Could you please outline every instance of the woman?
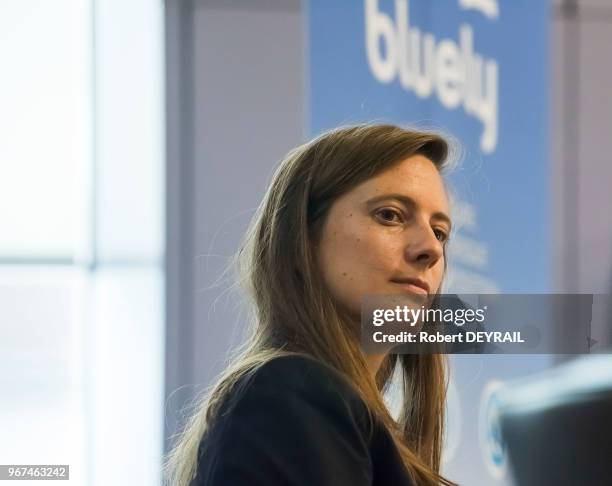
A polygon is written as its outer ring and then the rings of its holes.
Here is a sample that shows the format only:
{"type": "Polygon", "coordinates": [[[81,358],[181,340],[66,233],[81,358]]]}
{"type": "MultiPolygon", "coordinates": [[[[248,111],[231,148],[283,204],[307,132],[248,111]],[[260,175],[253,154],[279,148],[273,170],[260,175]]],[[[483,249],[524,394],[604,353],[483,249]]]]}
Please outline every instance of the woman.
{"type": "Polygon", "coordinates": [[[439,475],[446,387],[446,364],[443,355],[366,355],[360,347],[360,304],[364,294],[428,293],[429,302],[440,290],[446,266],[445,249],[450,232],[449,205],[441,173],[447,162],[450,147],[440,135],[385,125],[361,125],[333,130],[290,152],[277,170],[237,258],[255,311],[253,333],[235,364],[223,374],[185,428],[167,462],[168,481],[172,486],[229,485],[413,485],[454,484],[439,475]],[[382,398],[397,365],[403,374],[403,405],[399,418],[393,419],[382,398]]]}

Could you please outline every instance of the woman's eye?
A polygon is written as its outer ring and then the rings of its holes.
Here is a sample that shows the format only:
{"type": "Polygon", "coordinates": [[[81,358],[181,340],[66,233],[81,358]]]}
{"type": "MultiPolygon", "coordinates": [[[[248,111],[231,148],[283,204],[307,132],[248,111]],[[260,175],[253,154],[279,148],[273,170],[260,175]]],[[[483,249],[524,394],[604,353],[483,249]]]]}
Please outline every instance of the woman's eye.
{"type": "Polygon", "coordinates": [[[397,222],[401,221],[401,216],[399,212],[395,210],[386,208],[381,210],[377,212],[377,216],[382,220],[385,222],[397,222]]]}
{"type": "Polygon", "coordinates": [[[448,239],[448,237],[447,233],[441,230],[437,229],[435,229],[434,232],[435,235],[438,240],[439,241],[443,243],[448,239]]]}

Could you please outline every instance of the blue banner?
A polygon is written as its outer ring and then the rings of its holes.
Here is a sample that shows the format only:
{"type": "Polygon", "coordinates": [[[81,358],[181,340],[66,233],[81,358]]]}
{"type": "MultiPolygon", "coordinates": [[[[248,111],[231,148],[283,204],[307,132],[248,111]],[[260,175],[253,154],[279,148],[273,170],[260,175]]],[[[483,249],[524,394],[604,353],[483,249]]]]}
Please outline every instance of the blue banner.
{"type": "MultiPolygon", "coordinates": [[[[451,241],[446,292],[471,293],[535,293],[551,291],[551,230],[549,136],[549,3],[544,0],[310,0],[305,6],[308,58],[308,109],[311,135],[343,124],[378,121],[441,130],[456,137],[464,149],[463,162],[450,177],[454,225],[459,228],[451,241]]],[[[444,457],[444,473],[461,484],[479,485],[510,484],[505,448],[499,432],[495,408],[496,392],[508,380],[544,369],[552,364],[548,356],[453,356],[452,377],[448,403],[448,432],[444,457]]]]}
{"type": "Polygon", "coordinates": [[[463,164],[449,177],[454,196],[454,217],[460,229],[450,247],[449,291],[472,293],[497,292],[546,292],[550,286],[550,227],[548,69],[548,3],[544,1],[516,0],[500,3],[495,0],[394,0],[335,1],[311,0],[308,5],[309,99],[310,129],[312,134],[342,124],[366,121],[381,121],[443,130],[457,137],[464,149],[463,164]]]}

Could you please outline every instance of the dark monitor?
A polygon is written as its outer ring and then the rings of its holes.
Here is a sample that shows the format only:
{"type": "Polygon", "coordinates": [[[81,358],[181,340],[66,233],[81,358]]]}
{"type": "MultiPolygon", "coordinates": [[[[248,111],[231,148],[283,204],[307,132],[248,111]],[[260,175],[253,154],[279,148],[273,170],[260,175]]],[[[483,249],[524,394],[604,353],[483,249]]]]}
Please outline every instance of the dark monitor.
{"type": "Polygon", "coordinates": [[[500,425],[516,484],[520,486],[599,486],[612,485],[612,355],[602,355],[581,358],[547,372],[543,375],[512,384],[500,392],[499,408],[500,425]]]}

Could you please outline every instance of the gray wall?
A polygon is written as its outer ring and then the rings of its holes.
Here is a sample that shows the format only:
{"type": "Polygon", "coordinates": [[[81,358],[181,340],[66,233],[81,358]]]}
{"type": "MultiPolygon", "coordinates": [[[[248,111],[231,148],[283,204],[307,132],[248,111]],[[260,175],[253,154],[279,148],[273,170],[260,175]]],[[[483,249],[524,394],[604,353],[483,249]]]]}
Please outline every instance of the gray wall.
{"type": "Polygon", "coordinates": [[[180,407],[223,369],[229,347],[239,342],[245,320],[234,293],[228,292],[228,279],[218,280],[228,265],[265,190],[273,169],[288,150],[302,141],[304,136],[302,21],[298,0],[200,1],[167,1],[167,108],[168,112],[167,195],[167,307],[166,422],[168,434],[175,431],[180,407]]]}
{"type": "MultiPolygon", "coordinates": [[[[552,112],[553,168],[552,179],[554,218],[554,249],[553,264],[556,290],[562,293],[598,293],[609,292],[612,281],[612,166],[608,141],[612,132],[612,52],[612,3],[607,0],[589,0],[567,1],[555,0],[551,14],[553,19],[552,44],[553,63],[552,82],[552,112]]],[[[593,338],[609,345],[612,341],[610,316],[596,316],[593,323],[593,338]]]]}

